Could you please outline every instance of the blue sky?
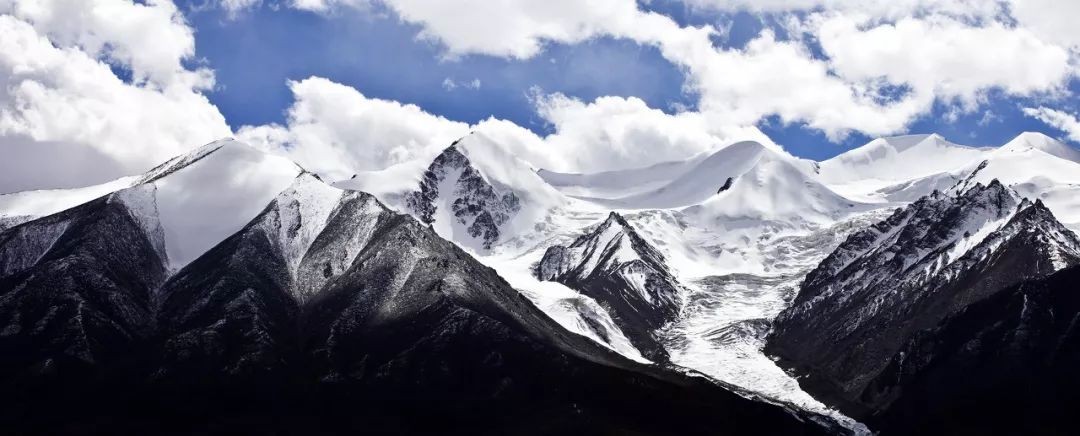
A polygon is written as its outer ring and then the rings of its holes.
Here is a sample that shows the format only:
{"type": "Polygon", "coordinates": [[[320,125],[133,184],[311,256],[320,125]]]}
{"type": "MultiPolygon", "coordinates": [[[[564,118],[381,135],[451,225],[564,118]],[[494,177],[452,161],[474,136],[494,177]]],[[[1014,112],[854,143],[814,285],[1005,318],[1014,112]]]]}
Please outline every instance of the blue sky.
{"type": "MultiPolygon", "coordinates": [[[[609,37],[594,38],[578,44],[548,43],[541,54],[524,61],[474,53],[447,61],[441,43],[417,38],[421,27],[401,21],[390,11],[339,10],[330,15],[285,8],[257,7],[232,17],[221,8],[194,8],[191,3],[179,3],[194,29],[198,54],[216,74],[217,87],[208,95],[233,127],[284,121],[284,112],[293,100],[285,82],[318,75],[355,88],[367,96],[415,104],[427,111],[454,120],[473,123],[492,116],[514,122],[540,134],[550,133],[550,126],[538,117],[530,96],[537,90],[546,93],[557,92],[586,101],[607,95],[642,98],[651,107],[671,113],[680,108],[694,108],[696,96],[686,91],[684,72],[663,57],[656,48],[609,37]],[[459,85],[450,90],[443,85],[447,78],[459,85]],[[480,86],[475,89],[463,85],[478,79],[480,86]]],[[[1011,97],[990,90],[976,110],[949,118],[950,105],[936,103],[933,112],[919,117],[908,127],[911,133],[936,132],[957,143],[976,145],[999,145],[1024,130],[1057,131],[1041,121],[1024,115],[1021,108],[1032,103],[1032,99],[1011,97]]],[[[767,28],[783,33],[773,17],[745,12],[715,13],[696,11],[677,2],[661,1],[643,5],[646,9],[664,13],[683,25],[713,24],[729,28],[726,38],[715,38],[716,45],[739,49],[767,28]]],[[[784,124],[775,116],[760,121],[757,126],[795,155],[815,159],[827,158],[873,139],[856,131],[836,143],[821,132],[798,122],[784,124]]],[[[1072,79],[1069,89],[1075,92],[1080,86],[1072,79]]]]}
{"type": "Polygon", "coordinates": [[[507,119],[540,132],[546,128],[529,99],[534,87],[546,93],[559,92],[589,101],[604,95],[637,96],[654,107],[670,110],[675,104],[692,105],[695,99],[682,93],[683,74],[657,54],[657,49],[604,37],[577,45],[552,44],[539,56],[522,61],[473,54],[454,60],[443,60],[440,45],[416,39],[418,28],[387,17],[375,17],[367,13],[345,10],[332,17],[289,9],[275,11],[260,7],[231,21],[220,8],[187,13],[195,28],[198,52],[215,71],[218,87],[209,95],[234,127],[281,121],[292,98],[285,82],[318,75],[356,88],[367,96],[419,105],[425,110],[455,120],[473,123],[492,116],[507,119]],[[449,91],[444,85],[446,79],[465,85],[479,79],[479,89],[459,86],[449,91]]]}

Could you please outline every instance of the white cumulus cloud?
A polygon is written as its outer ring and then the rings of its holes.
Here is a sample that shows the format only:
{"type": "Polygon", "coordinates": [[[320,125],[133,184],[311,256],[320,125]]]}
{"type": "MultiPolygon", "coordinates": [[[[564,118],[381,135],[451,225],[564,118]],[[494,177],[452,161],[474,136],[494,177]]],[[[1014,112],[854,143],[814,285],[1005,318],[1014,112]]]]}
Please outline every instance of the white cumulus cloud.
{"type": "Polygon", "coordinates": [[[495,2],[472,0],[377,0],[405,21],[422,26],[420,37],[440,42],[451,58],[471,53],[521,59],[538,55],[548,43],[574,44],[590,38],[607,37],[626,39],[659,48],[663,56],[686,71],[686,87],[701,96],[698,106],[709,118],[730,125],[750,125],[776,115],[784,123],[803,123],[838,139],[853,130],[876,136],[901,132],[918,117],[930,114],[936,102],[957,106],[951,110],[971,111],[987,91],[999,88],[1012,95],[1023,96],[1060,92],[1063,84],[1076,75],[1076,52],[1071,50],[1069,21],[1055,17],[1046,0],[1013,0],[1009,3],[980,0],[686,0],[691,6],[721,10],[781,14],[794,39],[779,39],[768,29],[742,49],[717,48],[712,39],[724,37],[726,31],[710,26],[681,26],[668,16],[641,10],[635,0],[557,1],[506,0],[495,2]],[[812,45],[819,42],[825,56],[814,55],[812,45]],[[897,89],[909,90],[900,96],[890,94],[897,89]],[[1016,20],[1008,15],[1010,10],[1017,11],[1016,20]]]}
{"type": "Polygon", "coordinates": [[[468,124],[452,121],[428,113],[416,106],[366,97],[354,88],[317,77],[287,83],[296,100],[288,110],[286,125],[244,126],[237,133],[238,139],[271,150],[282,151],[309,170],[335,178],[347,178],[357,171],[382,169],[414,158],[432,148],[444,147],[469,132],[468,124]]]}
{"type": "Polygon", "coordinates": [[[1051,90],[1062,85],[1071,72],[1069,53],[1065,48],[1042,41],[1024,28],[1012,28],[1000,23],[991,23],[985,26],[973,27],[954,19],[941,17],[924,19],[904,18],[894,23],[865,28],[863,22],[841,15],[833,15],[822,20],[816,33],[834,71],[843,78],[858,83],[871,83],[879,79],[891,84],[909,85],[915,93],[944,98],[958,98],[972,103],[982,90],[998,88],[1011,94],[1022,95],[1051,90]]]}
{"type": "Polygon", "coordinates": [[[183,151],[230,134],[223,117],[201,92],[214,83],[210,70],[184,68],[183,61],[194,56],[192,32],[171,2],[151,1],[141,4],[121,0],[41,1],[0,1],[0,96],[0,148],[6,155],[0,162],[0,172],[7,177],[0,182],[0,191],[85,185],[141,171],[183,151]],[[130,70],[132,81],[123,80],[114,73],[114,68],[130,70]]]}
{"type": "Polygon", "coordinates": [[[473,125],[454,121],[431,114],[416,106],[367,97],[354,88],[318,76],[288,83],[295,100],[288,110],[285,125],[242,126],[236,134],[239,139],[268,150],[284,153],[308,169],[332,179],[344,179],[356,172],[378,170],[416,159],[428,159],[455,140],[473,131],[481,131],[513,154],[537,167],[561,171],[600,171],[644,166],[663,161],[680,159],[740,140],[755,140],[775,146],[758,128],[724,126],[697,112],[670,114],[648,106],[639,98],[603,97],[589,103],[559,94],[536,96],[537,111],[553,127],[553,134],[541,136],[510,121],[490,118],[473,125]]]}
{"type": "Polygon", "coordinates": [[[755,127],[734,127],[712,122],[705,114],[698,112],[687,112],[668,114],[648,106],[639,98],[602,97],[588,103],[559,94],[555,94],[538,99],[539,114],[553,125],[555,132],[544,138],[547,152],[560,157],[563,166],[552,168],[557,170],[593,172],[646,166],[661,162],[681,159],[740,140],[755,140],[767,144],[773,143],[755,127]]]}
{"type": "Polygon", "coordinates": [[[1076,116],[1063,111],[1045,107],[1039,107],[1037,108],[1024,108],[1023,110],[1026,115],[1037,119],[1055,128],[1064,132],[1071,141],[1080,143],[1080,120],[1076,116]]]}

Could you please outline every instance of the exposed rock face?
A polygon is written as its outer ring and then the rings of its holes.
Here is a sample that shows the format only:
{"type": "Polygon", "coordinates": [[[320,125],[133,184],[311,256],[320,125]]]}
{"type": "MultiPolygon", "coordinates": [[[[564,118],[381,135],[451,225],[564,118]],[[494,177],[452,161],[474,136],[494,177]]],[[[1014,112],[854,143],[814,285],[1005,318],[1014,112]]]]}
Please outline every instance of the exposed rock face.
{"type": "Polygon", "coordinates": [[[732,177],[728,177],[723,185],[718,189],[717,194],[726,191],[731,188],[732,185],[734,180],[732,177]]]}
{"type": "Polygon", "coordinates": [[[870,384],[884,372],[890,360],[899,357],[906,343],[920,330],[934,327],[945,318],[1012,285],[1028,279],[1043,277],[1080,262],[1080,243],[1075,234],[1063,227],[1041,202],[1031,203],[995,181],[987,186],[977,185],[957,197],[937,193],[919,200],[872,227],[852,235],[807,276],[794,303],[777,318],[765,351],[781,358],[782,364],[805,376],[803,386],[857,417],[888,405],[891,394],[870,389],[870,384]]]}
{"type": "Polygon", "coordinates": [[[617,213],[612,212],[605,221],[592,231],[581,236],[568,246],[553,246],[548,249],[536,269],[537,278],[560,282],[593,298],[607,310],[634,345],[649,359],[666,360],[666,353],[655,337],[654,332],[677,317],[680,309],[681,286],[668,269],[662,255],[646,241],[617,213]]]}
{"type": "Polygon", "coordinates": [[[0,381],[62,371],[82,374],[87,371],[107,369],[121,371],[136,360],[129,352],[150,338],[153,332],[153,293],[166,277],[165,260],[156,248],[160,243],[140,220],[140,213],[124,201],[126,195],[117,192],[66,211],[16,226],[0,233],[0,366],[4,371],[0,381]]]}
{"type": "Polygon", "coordinates": [[[435,222],[440,204],[448,207],[456,224],[465,228],[468,235],[479,240],[484,248],[490,248],[500,237],[500,227],[521,210],[520,200],[513,191],[503,192],[491,185],[470,162],[468,158],[458,149],[455,142],[436,157],[424,174],[418,190],[406,196],[406,207],[419,219],[428,225],[435,222]]]}

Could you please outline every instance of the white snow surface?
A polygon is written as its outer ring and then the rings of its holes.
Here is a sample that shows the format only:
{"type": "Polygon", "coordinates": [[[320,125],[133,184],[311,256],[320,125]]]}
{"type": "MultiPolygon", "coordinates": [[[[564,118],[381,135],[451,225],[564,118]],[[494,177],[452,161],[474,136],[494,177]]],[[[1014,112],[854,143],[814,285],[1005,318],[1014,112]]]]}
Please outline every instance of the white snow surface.
{"type": "MultiPolygon", "coordinates": [[[[1068,155],[1067,151],[1051,149],[1052,153],[1043,148],[1022,146],[1014,146],[1018,144],[1026,144],[1028,141],[1013,140],[1010,145],[993,151],[985,161],[973,163],[952,173],[949,177],[959,181],[949,188],[935,187],[940,190],[960,191],[979,183],[986,185],[995,179],[1016,191],[1022,196],[1032,200],[1041,199],[1060,221],[1075,230],[1080,229],[1075,225],[1080,222],[1080,162],[1062,158],[1058,155],[1068,155]]],[[[1031,134],[1024,134],[1021,138],[1033,136],[1031,134]]]]}
{"type": "Polygon", "coordinates": [[[139,176],[130,176],[121,178],[101,184],[85,187],[69,189],[42,190],[26,191],[0,195],[0,220],[8,218],[9,226],[66,210],[108,194],[131,186],[138,180],[139,176]]]}
{"type": "Polygon", "coordinates": [[[382,170],[364,171],[358,172],[349,179],[333,182],[333,186],[343,189],[365,192],[376,196],[389,206],[403,209],[403,196],[407,193],[417,189],[425,171],[436,155],[429,155],[427,159],[417,159],[396,164],[382,170]]]}
{"type": "Polygon", "coordinates": [[[938,134],[901,136],[876,139],[862,146],[820,163],[820,180],[840,192],[858,198],[858,194],[868,192],[901,182],[950,171],[980,160],[988,153],[989,149],[964,146],[948,142],[938,134]]]}
{"type": "Polygon", "coordinates": [[[1071,161],[1075,163],[1080,163],[1080,151],[1050,137],[1044,134],[1036,132],[1024,132],[1000,148],[997,152],[1006,153],[1023,153],[1033,151],[1037,151],[1048,154],[1055,157],[1071,161]]]}
{"type": "Polygon", "coordinates": [[[728,190],[718,193],[700,204],[686,209],[686,213],[710,224],[746,220],[798,223],[828,224],[854,213],[867,210],[867,206],[841,196],[827,187],[811,179],[788,161],[769,155],[760,158],[754,167],[739,177],[728,190]]]}
{"type": "Polygon", "coordinates": [[[183,164],[170,166],[167,171],[153,171],[143,179],[156,187],[156,203],[165,236],[165,248],[168,256],[170,269],[177,271],[244,226],[260,213],[280,192],[289,186],[302,170],[299,166],[286,158],[264,153],[239,142],[230,139],[207,145],[175,161],[183,164]]]}
{"type": "Polygon", "coordinates": [[[344,192],[325,183],[312,174],[306,172],[295,178],[292,184],[278,195],[274,201],[278,211],[279,224],[276,229],[278,236],[278,243],[289,267],[289,271],[295,279],[301,261],[315,239],[324,228],[331,213],[340,202],[344,192]]]}
{"type": "Polygon", "coordinates": [[[660,188],[690,170],[704,159],[708,158],[711,153],[702,153],[686,160],[661,163],[641,168],[587,174],[573,173],[560,173],[542,169],[537,174],[546,182],[564,194],[576,197],[603,199],[615,199],[642,193],[660,188]]]}

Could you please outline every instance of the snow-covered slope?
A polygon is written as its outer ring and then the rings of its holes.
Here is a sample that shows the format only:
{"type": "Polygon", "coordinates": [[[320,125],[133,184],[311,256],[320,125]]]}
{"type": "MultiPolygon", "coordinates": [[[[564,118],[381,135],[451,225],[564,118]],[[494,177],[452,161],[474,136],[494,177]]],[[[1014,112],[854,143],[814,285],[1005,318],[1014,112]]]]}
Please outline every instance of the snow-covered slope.
{"type": "MultiPolygon", "coordinates": [[[[812,170],[807,163],[752,141],[731,144],[696,162],[693,167],[669,182],[655,189],[615,199],[587,199],[597,204],[616,209],[661,209],[686,208],[686,214],[707,222],[741,220],[819,222],[829,222],[856,210],[858,204],[845,198],[813,179],[812,170]]],[[[628,178],[624,183],[633,184],[628,178]]]]}
{"type": "MultiPolygon", "coordinates": [[[[686,209],[686,214],[707,223],[749,221],[828,224],[840,218],[866,209],[863,205],[843,197],[812,178],[799,166],[799,162],[753,143],[735,144],[727,149],[744,155],[715,161],[717,166],[705,166],[708,161],[687,176],[694,178],[686,181],[686,186],[701,185],[703,181],[719,182],[717,191],[699,204],[686,209]],[[720,179],[739,157],[749,157],[753,165],[740,174],[720,179]]],[[[704,191],[692,197],[698,199],[704,196],[704,191]]],[[[740,168],[742,164],[735,164],[735,168],[740,168]]]]}
{"type": "Polygon", "coordinates": [[[172,269],[177,269],[187,264],[236,231],[261,212],[264,207],[283,190],[301,173],[302,169],[288,159],[259,151],[244,144],[230,139],[209,144],[149,172],[141,180],[156,187],[156,202],[165,236],[165,246],[172,269]]]}
{"type": "Polygon", "coordinates": [[[276,236],[272,243],[281,252],[293,282],[297,281],[301,262],[316,238],[327,225],[331,215],[340,205],[344,192],[325,183],[313,174],[305,172],[294,179],[293,183],[276,197],[269,206],[271,213],[263,212],[264,219],[260,222],[267,234],[276,236]]]}
{"type": "Polygon", "coordinates": [[[995,151],[998,153],[1013,154],[1024,154],[1036,151],[1077,163],[1080,163],[1080,151],[1039,132],[1024,132],[995,151]]]}
{"type": "Polygon", "coordinates": [[[995,179],[1018,192],[1022,196],[1043,201],[1059,220],[1074,230],[1080,230],[1080,160],[1073,160],[1079,152],[1042,134],[1028,132],[1020,135],[1002,147],[986,152],[982,159],[951,171],[918,178],[879,190],[872,195],[895,202],[913,201],[936,190],[955,194],[966,191],[976,184],[986,185],[995,179]]]}
{"type": "Polygon", "coordinates": [[[578,197],[602,199],[614,199],[650,191],[661,187],[692,169],[703,160],[709,157],[711,153],[702,153],[685,160],[660,163],[642,168],[591,173],[561,173],[542,169],[537,172],[543,180],[565,194],[578,197]]]}
{"type": "Polygon", "coordinates": [[[868,145],[823,162],[821,178],[830,187],[853,198],[870,202],[893,203],[909,203],[936,190],[962,191],[977,183],[987,184],[996,178],[1029,198],[1042,198],[1062,221],[1071,225],[1080,224],[1080,202],[1072,201],[1080,186],[1080,151],[1040,133],[1026,131],[999,148],[973,148],[952,144],[931,136],[897,154],[884,153],[865,173],[846,156],[850,154],[863,155],[883,147],[884,140],[876,140],[868,145]]]}
{"type": "Polygon", "coordinates": [[[254,217],[303,170],[286,158],[264,153],[232,139],[226,139],[208,144],[170,160],[140,176],[126,177],[104,184],[79,189],[23,192],[0,196],[0,229],[31,219],[52,214],[116,191],[146,186],[151,195],[140,200],[147,204],[135,205],[143,210],[154,209],[164,235],[162,258],[168,258],[170,270],[179,269],[240,228],[254,217]]]}
{"type": "Polygon", "coordinates": [[[902,182],[954,170],[982,159],[989,150],[950,143],[938,134],[878,138],[862,146],[821,162],[819,168],[821,181],[843,193],[850,195],[855,195],[902,182]]]}
{"type": "Polygon", "coordinates": [[[0,230],[37,218],[53,214],[70,208],[110,193],[130,186],[138,180],[139,176],[131,176],[92,186],[68,189],[26,191],[0,195],[0,230]]]}

